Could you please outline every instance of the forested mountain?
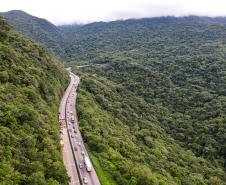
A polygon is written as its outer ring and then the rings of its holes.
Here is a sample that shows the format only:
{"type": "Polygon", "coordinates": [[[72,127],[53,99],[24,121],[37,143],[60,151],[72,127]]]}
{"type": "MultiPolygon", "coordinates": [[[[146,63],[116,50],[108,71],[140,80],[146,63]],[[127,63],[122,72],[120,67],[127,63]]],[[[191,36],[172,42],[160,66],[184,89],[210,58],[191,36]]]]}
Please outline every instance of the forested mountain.
{"type": "MultiPolygon", "coordinates": [[[[179,18],[171,17],[149,18],[144,19],[108,22],[101,22],[85,25],[78,28],[74,29],[74,36],[69,36],[71,37],[66,49],[68,55],[72,55],[70,60],[77,59],[85,59],[89,58],[93,59],[93,57],[98,56],[102,53],[102,56],[107,55],[108,56],[115,53],[123,53],[123,51],[129,52],[127,51],[133,52],[134,55],[139,54],[140,56],[140,51],[147,53],[149,52],[159,54],[160,49],[165,49],[175,53],[175,51],[180,46],[184,46],[178,51],[180,55],[189,54],[189,47],[195,48],[199,42],[208,44],[210,42],[224,42],[225,24],[219,23],[218,19],[202,17],[194,17],[183,17],[179,18]],[[172,47],[174,43],[176,46],[172,47]],[[96,51],[101,49],[101,51],[96,51]]],[[[226,18],[222,18],[221,22],[226,19],[226,18]]],[[[202,49],[202,51],[204,50],[205,44],[202,49]]]]}
{"type": "MultiPolygon", "coordinates": [[[[94,23],[77,28],[73,38],[66,49],[68,56],[69,66],[89,64],[78,70],[84,73],[89,73],[93,79],[104,77],[106,84],[105,90],[92,89],[93,81],[90,85],[80,80],[87,85],[83,88],[95,98],[95,103],[110,114],[122,121],[123,125],[129,125],[129,133],[137,140],[153,150],[153,141],[157,139],[151,134],[156,131],[151,124],[162,128],[166,134],[174,139],[172,143],[180,145],[181,156],[187,150],[192,152],[197,157],[201,157],[205,162],[201,165],[203,170],[207,168],[204,163],[211,164],[213,168],[224,171],[222,176],[226,176],[226,123],[226,58],[226,27],[222,20],[203,17],[186,17],[182,18],[167,17],[149,19],[118,21],[107,23],[94,23]],[[133,107],[138,106],[139,102],[135,97],[141,98],[148,111],[137,112],[128,105],[134,103],[133,107]],[[113,84],[126,89],[121,95],[119,90],[110,90],[113,84]],[[133,92],[134,97],[126,101],[124,94],[128,95],[133,92]],[[143,141],[136,132],[141,132],[145,129],[143,141]],[[151,146],[145,138],[151,140],[151,146]]],[[[182,184],[200,184],[191,178],[186,181],[182,175],[176,175],[167,170],[172,167],[164,167],[157,163],[161,161],[161,157],[165,158],[169,166],[172,161],[181,157],[164,157],[164,152],[160,152],[159,156],[149,161],[155,160],[155,166],[167,171],[168,175],[155,169],[150,162],[142,161],[149,166],[153,173],[162,174],[166,178],[170,176],[174,179],[172,182],[168,179],[164,182],[182,184]]],[[[87,124],[98,122],[104,126],[104,121],[95,114],[85,118],[87,124]]],[[[203,184],[217,184],[209,179],[220,177],[215,172],[209,177],[203,174],[203,184]]],[[[199,170],[195,168],[187,170],[197,177],[201,177],[199,170]]],[[[117,149],[125,158],[130,159],[132,151],[126,154],[117,149]]],[[[176,164],[177,173],[185,174],[180,165],[176,164]]],[[[100,138],[104,138],[105,131],[98,130],[100,138]]],[[[142,150],[147,159],[150,153],[142,150]]],[[[101,162],[106,159],[98,153],[101,162]]],[[[226,184],[226,180],[221,178],[222,182],[218,184],[226,184]]],[[[120,174],[125,175],[124,180],[128,177],[124,171],[120,174]]],[[[168,144],[172,151],[178,151],[168,144]]],[[[108,165],[102,164],[104,168],[109,169],[108,165]]],[[[157,145],[160,151],[164,146],[157,145]]],[[[107,142],[107,150],[111,142],[107,142]]],[[[162,139],[163,143],[169,139],[162,139]]],[[[138,184],[142,184],[138,177],[138,184]]],[[[108,160],[114,163],[113,158],[108,160]]],[[[101,82],[96,84],[101,87],[101,82]]],[[[86,108],[81,110],[86,113],[86,108]]],[[[107,151],[101,151],[105,155],[107,151]]],[[[195,161],[187,158],[190,162],[195,161]]],[[[185,175],[187,179],[190,175],[185,175]]],[[[182,165],[189,166],[187,163],[182,165]]]]}
{"type": "Polygon", "coordinates": [[[65,87],[68,83],[68,76],[59,62],[42,47],[21,35],[16,32],[10,25],[0,18],[0,184],[5,185],[13,185],[22,184],[33,185],[38,184],[40,185],[67,184],[69,180],[61,157],[59,141],[59,129],[57,113],[58,109],[59,101],[65,87]]]}
{"type": "Polygon", "coordinates": [[[225,54],[226,50],[226,27],[224,24],[214,23],[215,19],[207,18],[190,17],[180,18],[166,17],[168,18],[159,18],[123,21],[118,21],[110,23],[96,23],[84,26],[77,29],[77,34],[68,49],[72,55],[72,61],[95,64],[101,64],[93,71],[93,67],[89,68],[84,68],[107,78],[126,87],[133,92],[144,98],[146,102],[163,106],[176,115],[182,117],[181,123],[175,123],[174,119],[164,126],[172,135],[177,134],[181,135],[178,139],[187,147],[194,150],[197,154],[211,159],[221,158],[218,162],[225,166],[224,158],[225,158],[224,132],[218,134],[216,133],[225,127],[225,123],[226,68],[225,54]],[[208,133],[210,141],[202,135],[204,130],[208,133]],[[208,128],[200,128],[200,125],[206,126],[208,128]]]}
{"type": "Polygon", "coordinates": [[[68,43],[69,41],[70,43],[71,39],[73,39],[75,34],[76,34],[78,28],[84,25],[80,24],[73,24],[71,25],[64,25],[58,26],[58,28],[64,36],[65,42],[63,43],[65,43],[64,47],[67,47],[68,43]]]}
{"type": "Polygon", "coordinates": [[[28,36],[36,41],[41,43],[43,44],[58,56],[62,58],[65,54],[64,49],[60,46],[62,45],[64,41],[64,37],[60,31],[56,26],[44,19],[39,18],[28,14],[22,11],[18,10],[12,10],[12,11],[1,13],[0,14],[2,16],[12,25],[20,32],[28,36]]]}
{"type": "Polygon", "coordinates": [[[58,27],[64,39],[60,46],[65,50],[64,60],[73,70],[81,76],[81,80],[78,95],[78,115],[82,133],[102,184],[131,184],[146,185],[150,184],[213,185],[219,185],[226,184],[226,65],[226,18],[215,18],[190,16],[177,18],[173,17],[163,17],[121,21],[92,23],[87,25],[58,27]]]}
{"type": "Polygon", "coordinates": [[[102,184],[114,184],[123,185],[127,184],[150,185],[167,184],[172,185],[181,184],[185,185],[226,184],[226,178],[224,169],[216,166],[207,160],[201,157],[196,157],[193,152],[182,147],[163,129],[163,124],[173,117],[172,113],[164,107],[147,103],[144,99],[131,92],[121,85],[113,82],[101,77],[96,77],[80,73],[81,78],[81,82],[78,94],[78,115],[81,130],[88,146],[102,184]],[[100,165],[104,170],[98,169],[100,165]]]}

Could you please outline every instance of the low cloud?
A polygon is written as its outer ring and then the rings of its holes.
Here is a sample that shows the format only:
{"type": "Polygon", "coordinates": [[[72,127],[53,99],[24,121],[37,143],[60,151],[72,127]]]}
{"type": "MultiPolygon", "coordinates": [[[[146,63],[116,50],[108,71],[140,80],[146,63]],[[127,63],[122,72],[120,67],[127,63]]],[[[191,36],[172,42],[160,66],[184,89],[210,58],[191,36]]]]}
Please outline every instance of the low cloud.
{"type": "Polygon", "coordinates": [[[15,9],[19,9],[27,12],[33,15],[47,19],[56,24],[86,23],[90,22],[99,21],[108,21],[121,19],[136,18],[150,17],[167,16],[182,16],[189,15],[214,16],[226,16],[226,1],[224,0],[165,0],[96,0],[51,0],[45,1],[47,0],[6,0],[0,0],[0,11],[7,11],[15,9]]]}

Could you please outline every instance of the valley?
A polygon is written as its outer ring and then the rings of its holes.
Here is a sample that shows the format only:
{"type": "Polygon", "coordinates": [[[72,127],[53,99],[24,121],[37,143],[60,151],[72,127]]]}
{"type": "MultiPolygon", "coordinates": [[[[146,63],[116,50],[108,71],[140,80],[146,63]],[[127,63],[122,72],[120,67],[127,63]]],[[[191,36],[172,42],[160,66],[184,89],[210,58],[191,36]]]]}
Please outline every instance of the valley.
{"type": "MultiPolygon", "coordinates": [[[[8,145],[17,146],[14,134],[14,128],[24,124],[21,129],[28,133],[37,129],[34,123],[39,123],[42,134],[29,136],[32,142],[25,145],[19,148],[20,152],[30,154],[24,159],[18,157],[19,162],[11,158],[5,158],[6,154],[0,154],[3,160],[1,169],[16,170],[18,175],[16,181],[14,177],[8,177],[0,170],[0,179],[9,184],[34,183],[36,179],[41,178],[44,184],[50,184],[54,181],[60,184],[67,184],[68,180],[65,169],[62,164],[59,146],[55,143],[60,141],[58,131],[60,126],[52,123],[57,123],[55,113],[64,90],[68,84],[69,77],[64,68],[69,66],[72,72],[80,77],[80,81],[76,94],[76,105],[73,105],[73,111],[77,110],[79,129],[83,138],[84,144],[97,175],[102,185],[195,185],[226,185],[226,82],[226,19],[194,16],[178,17],[164,17],[122,20],[109,22],[98,22],[82,25],[69,25],[55,26],[46,20],[40,19],[20,11],[11,11],[2,14],[9,23],[24,36],[15,32],[3,19],[0,25],[4,28],[0,30],[1,47],[0,52],[2,70],[0,74],[1,84],[1,101],[3,105],[1,109],[3,131],[1,147],[12,156],[16,155],[8,145]],[[10,98],[16,96],[15,103],[19,100],[28,105],[28,110],[37,112],[34,120],[30,120],[9,102],[10,98]],[[39,173],[34,173],[21,167],[20,162],[40,158],[38,150],[44,158],[52,159],[44,164],[38,160],[33,166],[39,166],[39,173]],[[49,174],[45,169],[55,160],[56,173],[49,174]],[[41,123],[48,118],[53,121],[43,128],[41,123]],[[28,64],[29,74],[25,65],[28,60],[33,61],[28,64]],[[7,141],[5,135],[11,135],[12,140],[7,141]],[[23,38],[15,43],[11,40],[18,38],[23,38]],[[22,39],[30,36],[33,41],[22,39]],[[35,40],[43,45],[33,44],[35,40]],[[43,134],[49,139],[41,139],[43,134]],[[27,150],[31,145],[34,151],[27,150]],[[15,95],[11,89],[17,89],[15,95]],[[41,143],[47,144],[47,150],[41,143]],[[49,127],[54,128],[52,134],[49,127]],[[42,153],[42,149],[50,154],[42,153]],[[2,95],[8,94],[8,98],[2,95]],[[36,105],[41,102],[41,106],[36,105]],[[29,101],[33,102],[32,106],[29,101]]],[[[20,132],[18,137],[26,137],[20,132]]],[[[68,114],[62,111],[64,115],[68,114]]]]}

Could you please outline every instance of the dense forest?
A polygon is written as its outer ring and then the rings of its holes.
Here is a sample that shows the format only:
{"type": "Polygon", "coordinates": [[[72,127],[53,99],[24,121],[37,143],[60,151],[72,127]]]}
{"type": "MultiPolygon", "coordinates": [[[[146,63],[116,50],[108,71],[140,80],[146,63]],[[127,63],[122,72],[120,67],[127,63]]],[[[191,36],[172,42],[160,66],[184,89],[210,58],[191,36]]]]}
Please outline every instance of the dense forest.
{"type": "Polygon", "coordinates": [[[68,75],[56,59],[47,52],[44,48],[19,34],[7,23],[0,17],[0,185],[15,185],[19,184],[34,185],[48,185],[67,184],[69,180],[61,156],[59,141],[59,128],[57,112],[60,98],[64,90],[68,83],[68,75]]]}
{"type": "MultiPolygon", "coordinates": [[[[110,91],[110,85],[115,84],[121,86],[127,90],[120,95],[118,91],[114,91],[107,95],[105,93],[108,89],[97,92],[93,91],[89,92],[95,96],[97,103],[103,103],[103,110],[107,110],[115,117],[123,114],[124,119],[121,118],[124,124],[128,120],[134,124],[136,117],[141,124],[136,125],[136,129],[143,131],[142,125],[149,135],[154,129],[144,120],[149,118],[151,113],[151,121],[154,125],[162,128],[168,135],[174,139],[174,144],[177,144],[185,150],[190,151],[197,157],[202,157],[215,168],[223,170],[225,177],[226,165],[226,134],[226,86],[225,82],[226,78],[226,62],[225,57],[226,49],[226,25],[217,19],[193,17],[177,18],[167,17],[169,18],[160,18],[122,21],[118,21],[107,23],[95,23],[79,27],[74,37],[67,49],[69,65],[85,65],[78,70],[91,74],[93,79],[100,77],[106,78],[110,91]],[[127,112],[119,113],[121,107],[124,111],[129,103],[125,103],[125,97],[117,101],[114,99],[107,101],[107,97],[122,97],[123,93],[129,96],[129,93],[134,93],[135,97],[143,98],[145,106],[150,105],[154,108],[148,108],[147,114],[145,111],[137,112],[129,107],[128,112],[135,113],[130,115],[127,112]],[[152,121],[154,116],[157,121],[152,121]]],[[[130,128],[130,133],[139,140],[135,130],[130,128]]],[[[186,184],[182,177],[176,178],[180,180],[174,183],[186,184]]],[[[205,184],[217,184],[208,182],[208,176],[203,176],[205,184]]],[[[137,106],[139,105],[133,97],[129,101],[137,106]]],[[[207,169],[202,164],[202,170],[207,169]]],[[[153,140],[154,136],[147,135],[153,140]]],[[[167,169],[167,167],[160,167],[160,169],[167,169]]],[[[90,91],[89,87],[85,87],[86,90],[90,91]]],[[[90,125],[94,120],[89,120],[90,125]]],[[[164,146],[159,146],[160,151],[164,146]]],[[[195,173],[192,169],[188,171],[195,173]]],[[[82,79],[80,83],[85,83],[82,79]]],[[[144,154],[148,155],[147,150],[144,154]]],[[[157,161],[154,162],[158,167],[157,161]]],[[[165,181],[169,184],[170,180],[165,181]]],[[[171,157],[177,159],[180,157],[171,157]]]]}
{"type": "Polygon", "coordinates": [[[58,57],[61,58],[65,57],[65,53],[64,48],[60,45],[63,45],[65,39],[63,35],[59,29],[56,26],[44,19],[39,18],[30,15],[25,12],[18,10],[13,10],[8,12],[2,13],[0,13],[0,16],[2,16],[12,25],[20,32],[31,38],[37,42],[41,43],[58,57]]]}
{"type": "MultiPolygon", "coordinates": [[[[66,65],[72,67],[73,71],[81,76],[77,105],[79,121],[82,133],[102,184],[133,184],[144,185],[148,184],[215,185],[221,185],[226,184],[226,70],[226,18],[215,18],[190,16],[181,18],[169,17],[153,18],[108,22],[101,22],[84,25],[66,26],[61,26],[56,29],[63,35],[64,40],[60,46],[64,50],[63,61],[66,65]]],[[[42,39],[38,40],[49,47],[42,39]]]]}
{"type": "Polygon", "coordinates": [[[170,136],[166,132],[162,127],[162,123],[167,122],[172,113],[160,106],[149,104],[142,98],[131,92],[121,85],[113,83],[104,78],[96,77],[95,78],[91,75],[80,74],[81,78],[81,84],[78,93],[78,105],[77,103],[79,121],[84,138],[92,154],[98,161],[99,165],[101,165],[106,173],[110,174],[115,183],[109,182],[109,178],[102,178],[104,175],[98,171],[100,175],[101,182],[104,184],[117,184],[121,185],[130,184],[146,185],[169,184],[171,185],[176,184],[190,185],[199,184],[226,184],[225,171],[221,168],[215,166],[208,161],[201,157],[197,157],[190,151],[183,148],[170,136]]]}

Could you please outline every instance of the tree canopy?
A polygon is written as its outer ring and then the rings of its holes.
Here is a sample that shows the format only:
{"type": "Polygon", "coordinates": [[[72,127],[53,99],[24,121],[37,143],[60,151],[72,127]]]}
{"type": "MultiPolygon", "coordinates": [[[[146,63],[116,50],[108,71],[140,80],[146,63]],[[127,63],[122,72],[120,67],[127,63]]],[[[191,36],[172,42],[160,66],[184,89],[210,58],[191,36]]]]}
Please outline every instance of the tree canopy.
{"type": "Polygon", "coordinates": [[[0,184],[15,185],[26,184],[31,185],[38,184],[40,185],[67,184],[69,180],[61,157],[59,141],[59,128],[57,114],[58,107],[60,98],[68,81],[68,76],[59,62],[42,47],[21,35],[16,32],[10,25],[0,18],[0,180],[0,184]]]}

